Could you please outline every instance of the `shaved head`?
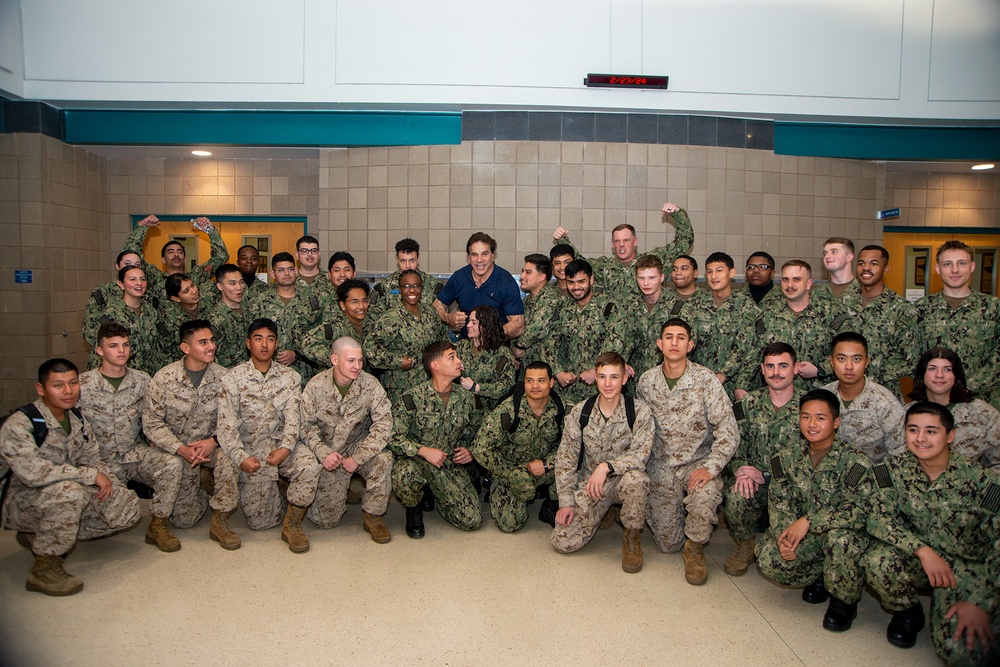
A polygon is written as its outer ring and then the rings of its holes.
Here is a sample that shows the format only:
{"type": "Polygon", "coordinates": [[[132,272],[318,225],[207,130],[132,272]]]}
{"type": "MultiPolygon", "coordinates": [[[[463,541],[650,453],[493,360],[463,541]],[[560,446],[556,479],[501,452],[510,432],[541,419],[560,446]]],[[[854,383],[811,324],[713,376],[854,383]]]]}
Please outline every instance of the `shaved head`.
{"type": "Polygon", "coordinates": [[[353,338],[348,336],[344,336],[335,340],[332,346],[332,354],[340,356],[345,351],[349,349],[354,349],[361,350],[361,344],[353,338]]]}

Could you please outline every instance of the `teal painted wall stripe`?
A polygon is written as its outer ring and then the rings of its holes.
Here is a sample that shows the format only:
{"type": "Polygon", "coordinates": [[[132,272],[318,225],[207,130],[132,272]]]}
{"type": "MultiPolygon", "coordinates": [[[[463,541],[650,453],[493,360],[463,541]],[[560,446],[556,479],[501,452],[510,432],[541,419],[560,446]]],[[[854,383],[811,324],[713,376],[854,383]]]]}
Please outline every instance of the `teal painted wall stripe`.
{"type": "Polygon", "coordinates": [[[789,123],[776,121],[774,128],[774,150],[775,154],[878,160],[994,160],[1000,158],[1000,127],[948,127],[878,126],[834,124],[789,123]]]}
{"type": "MultiPolygon", "coordinates": [[[[226,222],[249,223],[253,222],[274,223],[288,223],[303,224],[303,234],[309,234],[307,216],[282,215],[254,215],[217,215],[207,216],[214,222],[226,222]]],[[[182,222],[192,220],[197,215],[156,214],[161,222],[182,222]]],[[[147,214],[132,214],[130,217],[133,229],[137,226],[138,222],[145,218],[147,214]]]]}
{"type": "Polygon", "coordinates": [[[386,146],[460,144],[461,140],[461,112],[356,112],[297,110],[121,110],[65,109],[65,142],[73,144],[161,145],[247,145],[270,146],[386,146]]]}

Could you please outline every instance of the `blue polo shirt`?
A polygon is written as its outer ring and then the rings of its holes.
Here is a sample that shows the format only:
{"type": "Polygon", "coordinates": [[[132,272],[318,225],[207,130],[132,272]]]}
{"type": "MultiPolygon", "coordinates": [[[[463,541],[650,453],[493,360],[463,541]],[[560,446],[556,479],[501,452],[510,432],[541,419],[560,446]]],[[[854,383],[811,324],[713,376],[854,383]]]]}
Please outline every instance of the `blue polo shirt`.
{"type": "Polygon", "coordinates": [[[494,265],[493,271],[481,287],[477,287],[473,278],[471,265],[467,265],[461,269],[453,273],[436,298],[447,307],[457,300],[460,309],[467,314],[475,307],[481,305],[490,305],[497,309],[504,325],[511,315],[523,315],[524,311],[519,284],[510,274],[498,265],[494,265]]]}

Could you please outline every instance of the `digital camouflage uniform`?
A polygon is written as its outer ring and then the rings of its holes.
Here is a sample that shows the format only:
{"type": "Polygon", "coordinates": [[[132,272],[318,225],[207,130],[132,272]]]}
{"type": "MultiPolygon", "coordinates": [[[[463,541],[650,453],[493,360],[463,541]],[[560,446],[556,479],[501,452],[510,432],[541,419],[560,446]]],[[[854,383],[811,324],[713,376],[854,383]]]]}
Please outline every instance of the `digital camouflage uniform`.
{"type": "Polygon", "coordinates": [[[722,306],[717,306],[711,292],[707,292],[708,298],[700,309],[695,322],[689,322],[696,331],[696,345],[690,356],[691,360],[717,373],[723,373],[727,379],[724,385],[727,394],[731,399],[736,389],[748,390],[759,372],[759,367],[751,362],[758,356],[762,347],[759,338],[764,329],[762,313],[750,295],[745,292],[734,292],[723,302],[722,306]]]}
{"type": "MultiPolygon", "coordinates": [[[[317,369],[326,369],[331,368],[332,343],[341,337],[349,337],[361,344],[364,339],[373,320],[366,315],[360,332],[338,307],[339,316],[334,316],[329,313],[324,313],[320,322],[310,329],[303,335],[300,345],[300,353],[317,369]]],[[[371,372],[371,367],[366,357],[364,368],[366,372],[371,372]]]]}
{"type": "Polygon", "coordinates": [[[612,414],[606,419],[601,412],[598,398],[586,427],[581,430],[580,419],[584,403],[578,403],[566,417],[562,436],[555,458],[555,479],[560,508],[575,507],[575,514],[569,526],[556,525],[549,540],[557,552],[568,553],[579,550],[592,539],[603,518],[613,504],[621,504],[620,519],[625,529],[640,531],[646,520],[646,501],[650,482],[646,469],[654,434],[654,420],[648,405],[635,399],[635,420],[630,430],[623,396],[612,414]],[[590,499],[586,490],[587,483],[596,467],[606,461],[613,466],[616,474],[607,476],[603,490],[605,495],[599,500],[590,499]]]}
{"type": "MultiPolygon", "coordinates": [[[[604,294],[594,294],[588,304],[582,308],[572,299],[565,299],[561,305],[551,335],[544,345],[541,352],[542,360],[548,363],[553,371],[553,376],[565,370],[578,376],[584,371],[593,368],[595,359],[604,351],[613,351],[627,357],[626,346],[636,339],[635,312],[628,306],[623,306],[604,294]]],[[[559,392],[568,406],[585,399],[596,392],[594,388],[577,379],[567,387],[562,387],[559,392]]],[[[629,304],[635,299],[629,298],[629,304]]]]}
{"type": "Polygon", "coordinates": [[[637,331],[634,335],[635,339],[628,352],[629,363],[635,369],[635,377],[639,378],[647,371],[663,363],[662,354],[656,343],[660,339],[663,324],[668,320],[675,317],[683,319],[692,326],[692,335],[697,342],[697,332],[695,324],[701,316],[700,312],[707,293],[702,290],[697,291],[687,299],[681,299],[673,289],[663,289],[652,311],[647,311],[641,297],[635,301],[635,319],[637,331]]]}
{"type": "Polygon", "coordinates": [[[42,446],[36,446],[31,421],[21,412],[12,413],[0,430],[0,454],[11,470],[10,483],[2,509],[4,528],[35,534],[32,550],[37,556],[60,556],[66,554],[77,541],[105,536],[133,526],[140,520],[140,508],[136,496],[121,483],[101,460],[98,447],[89,424],[69,411],[65,412],[72,430],[68,435],[40,398],[33,403],[44,418],[48,431],[42,446]],[[108,476],[113,486],[112,497],[102,502],[93,499],[97,492],[96,479],[99,471],[108,476]]]}
{"type": "Polygon", "coordinates": [[[546,340],[551,336],[560,306],[566,298],[559,290],[554,282],[548,282],[539,292],[537,296],[527,295],[523,301],[525,324],[523,333],[515,341],[516,346],[524,350],[524,355],[521,361],[521,372],[519,376],[523,376],[523,369],[531,363],[541,360],[542,356],[541,352],[546,340]]]}
{"type": "Polygon", "coordinates": [[[779,301],[773,301],[771,306],[762,311],[764,327],[759,343],[763,347],[775,342],[784,342],[796,349],[798,362],[810,362],[816,366],[820,373],[814,380],[795,379],[797,383],[814,388],[820,388],[834,377],[829,357],[832,339],[838,332],[857,331],[857,324],[840,301],[833,299],[810,299],[809,305],[798,314],[787,305],[787,301],[783,298],[779,301]]]}
{"type": "Polygon", "coordinates": [[[320,300],[326,310],[336,309],[337,298],[336,293],[336,289],[329,277],[329,273],[321,269],[310,286],[300,274],[296,281],[295,285],[297,291],[301,290],[310,294],[315,294],[320,300]]]}
{"type": "Polygon", "coordinates": [[[456,448],[471,441],[470,425],[475,407],[474,395],[454,384],[446,407],[430,380],[407,391],[399,402],[393,404],[394,426],[389,446],[395,457],[392,473],[393,490],[405,509],[415,507],[422,498],[424,485],[428,485],[437,501],[437,510],[446,521],[463,530],[476,530],[482,526],[482,517],[479,499],[466,467],[453,462],[452,456],[456,448]],[[448,457],[439,469],[416,454],[421,446],[442,450],[448,457]]]}
{"type": "MultiPolygon", "coordinates": [[[[587,260],[593,266],[595,282],[601,286],[604,292],[620,303],[631,303],[640,293],[635,276],[636,258],[624,265],[615,255],[592,258],[587,260]]],[[[669,244],[655,248],[647,253],[643,253],[657,256],[668,271],[677,257],[690,251],[694,240],[694,233],[689,217],[684,209],[679,209],[673,216],[676,227],[674,240],[669,244]]],[[[553,243],[572,245],[567,237],[553,243]]],[[[580,251],[574,246],[577,258],[584,258],[580,251]]],[[[668,214],[663,214],[663,221],[666,225],[668,214]]]]}
{"type": "MultiPolygon", "coordinates": [[[[207,367],[198,388],[193,387],[182,360],[170,364],[158,372],[148,385],[142,416],[143,431],[150,444],[180,458],[178,450],[181,446],[215,436],[217,425],[218,398],[222,390],[222,378],[227,370],[214,362],[207,367]]],[[[180,491],[171,516],[171,523],[178,528],[189,528],[198,522],[204,514],[207,505],[220,512],[232,512],[238,504],[237,468],[221,448],[215,447],[208,463],[202,464],[214,470],[215,492],[209,503],[200,488],[200,466],[192,466],[182,459],[183,474],[180,491]]]]}
{"type": "Polygon", "coordinates": [[[1000,478],[968,461],[960,453],[952,452],[946,470],[932,482],[916,458],[908,453],[888,460],[875,468],[876,490],[874,506],[868,518],[868,531],[875,539],[864,560],[866,578],[887,610],[897,612],[918,605],[917,590],[929,587],[928,577],[914,552],[922,546],[929,546],[950,565],[957,581],[957,589],[933,588],[930,614],[932,639],[938,655],[949,664],[998,664],[1000,650],[987,657],[981,650],[970,655],[963,639],[958,643],[952,640],[957,618],[945,620],[944,616],[952,604],[961,600],[971,601],[990,615],[994,632],[1000,631],[1000,530],[1000,478]]]}
{"type": "Polygon", "coordinates": [[[711,370],[689,360],[684,372],[671,390],[661,367],[646,372],[638,382],[637,397],[648,404],[655,420],[655,434],[647,468],[650,486],[646,512],[646,519],[657,547],[664,552],[676,552],[684,546],[685,537],[701,545],[708,542],[717,519],[717,509],[722,500],[723,481],[721,474],[739,445],[739,434],[731,403],[722,385],[711,370]],[[705,468],[714,478],[702,487],[692,491],[686,487],[692,471],[705,468]]]}
{"type": "Polygon", "coordinates": [[[863,556],[871,541],[865,529],[870,500],[874,487],[870,459],[858,449],[836,438],[830,450],[814,470],[811,462],[808,442],[803,439],[790,447],[782,449],[771,459],[768,495],[770,526],[755,549],[758,567],[762,573],[782,585],[799,587],[809,585],[822,577],[828,592],[849,605],[860,599],[864,582],[863,556]],[[795,560],[785,560],[780,554],[777,541],[782,532],[798,519],[806,516],[810,525],[805,538],[798,544],[795,560]]]}
{"type": "Polygon", "coordinates": [[[799,403],[804,392],[801,388],[793,386],[793,395],[780,409],[774,407],[767,387],[753,391],[734,405],[733,411],[736,418],[740,436],[739,446],[730,462],[724,484],[725,516],[730,531],[736,540],[741,541],[754,538],[757,519],[767,508],[768,488],[766,484],[759,487],[753,498],[745,499],[734,489],[735,473],[740,467],[751,466],[770,477],[770,461],[779,451],[798,443],[801,437],[799,422],[799,403]]]}
{"type": "Polygon", "coordinates": [[[407,390],[425,381],[428,377],[421,364],[422,350],[431,342],[448,339],[448,335],[444,324],[433,309],[421,303],[419,319],[400,304],[390,308],[374,323],[363,341],[363,352],[373,368],[382,371],[380,380],[394,406],[407,390]],[[411,368],[405,371],[400,368],[403,356],[409,356],[413,361],[411,368]]]}
{"type": "MultiPolygon", "coordinates": [[[[394,305],[400,302],[400,294],[398,286],[401,271],[396,271],[375,284],[369,294],[369,310],[366,317],[371,318],[373,322],[394,305]]],[[[421,303],[430,306],[444,286],[442,282],[428,273],[418,270],[422,285],[421,303]]]]}
{"type": "Polygon", "coordinates": [[[141,413],[150,377],[141,371],[128,369],[117,390],[101,373],[99,368],[80,374],[80,397],[78,405],[93,430],[102,460],[120,481],[136,480],[151,487],[154,493],[150,506],[151,516],[167,519],[171,514],[179,492],[185,463],[182,459],[150,446],[142,437],[141,413]]]}
{"type": "MultiPolygon", "coordinates": [[[[474,436],[487,415],[499,405],[500,401],[512,392],[515,382],[516,369],[511,349],[505,344],[495,350],[474,352],[472,341],[468,339],[461,339],[456,346],[456,351],[463,364],[463,376],[471,378],[479,385],[479,392],[475,395],[478,399],[470,427],[470,433],[474,436]]],[[[471,439],[462,446],[471,447],[471,439]]]]}
{"type": "Polygon", "coordinates": [[[289,481],[286,494],[287,502],[303,508],[311,504],[315,495],[320,466],[311,451],[298,443],[300,419],[300,377],[294,370],[273,362],[266,374],[261,373],[250,360],[236,366],[223,377],[218,402],[218,439],[221,447],[238,471],[240,501],[248,526],[255,530],[268,529],[280,523],[286,509],[278,488],[279,476],[289,481]],[[266,464],[269,453],[280,448],[289,450],[289,456],[277,467],[266,464]],[[238,468],[251,455],[258,460],[261,469],[249,475],[238,468]]]}
{"type": "Polygon", "coordinates": [[[847,406],[839,392],[839,382],[831,383],[823,387],[836,395],[840,404],[840,424],[838,435],[841,439],[852,444],[866,454],[873,463],[878,463],[888,456],[896,456],[905,450],[904,428],[905,412],[900,404],[889,390],[866,377],[865,386],[860,395],[847,406]]]}
{"type": "MultiPolygon", "coordinates": [[[[1000,475],[1000,411],[980,399],[974,399],[970,402],[952,404],[948,406],[955,422],[955,436],[950,448],[952,452],[960,453],[973,462],[985,468],[991,468],[1000,475]]],[[[903,407],[907,412],[914,403],[910,403],[903,407]]]]}
{"type": "Polygon", "coordinates": [[[182,325],[189,321],[197,319],[208,319],[209,306],[202,301],[199,302],[197,314],[193,316],[186,311],[176,301],[168,300],[161,304],[159,313],[163,327],[159,340],[163,365],[182,359],[184,355],[179,346],[179,332],[182,325]]]}
{"type": "MultiPolygon", "coordinates": [[[[213,304],[220,299],[218,291],[214,286],[215,271],[229,260],[229,253],[217,228],[214,227],[207,233],[210,241],[210,259],[193,270],[184,271],[198,287],[203,300],[213,304]]],[[[165,282],[168,275],[161,269],[146,262],[143,248],[149,227],[135,226],[124,244],[122,250],[136,253],[142,260],[142,267],[145,271],[148,285],[148,295],[160,302],[166,299],[165,282]]]]}
{"type": "Polygon", "coordinates": [[[1000,410],[1000,344],[1000,301],[995,297],[973,291],[956,312],[952,311],[941,291],[920,299],[915,305],[917,312],[917,358],[930,349],[937,346],[948,348],[957,353],[966,371],[967,387],[996,408],[1000,410]]]}
{"type": "Polygon", "coordinates": [[[259,279],[255,279],[251,283],[247,284],[244,280],[245,287],[243,296],[244,300],[253,299],[257,298],[271,289],[273,284],[270,284],[259,279]]]}
{"type": "Polygon", "coordinates": [[[237,309],[231,308],[220,299],[209,311],[207,319],[211,323],[216,342],[215,362],[227,369],[235,366],[247,360],[249,356],[246,344],[248,328],[252,321],[246,301],[241,302],[241,307],[237,309]]]}
{"type": "Polygon", "coordinates": [[[867,306],[863,306],[860,283],[855,282],[843,295],[842,302],[854,315],[859,327],[857,332],[865,336],[868,344],[869,364],[865,373],[875,381],[890,390],[901,403],[903,399],[900,386],[900,379],[911,374],[919,357],[915,340],[917,311],[913,305],[888,288],[867,306]]]}
{"type": "MultiPolygon", "coordinates": [[[[333,370],[329,369],[320,373],[309,382],[302,394],[301,415],[302,442],[310,449],[320,464],[332,453],[338,452],[345,458],[353,457],[359,465],[356,473],[365,479],[366,487],[362,501],[362,511],[379,517],[386,512],[390,495],[393,460],[392,453],[386,449],[393,427],[391,406],[384,391],[375,378],[362,371],[343,397],[334,383],[333,370]]],[[[320,466],[319,483],[315,500],[306,515],[312,522],[324,529],[332,528],[340,522],[346,510],[346,499],[351,476],[342,466],[331,472],[320,466]]]]}
{"type": "Polygon", "coordinates": [[[504,532],[513,532],[523,527],[528,517],[528,504],[535,496],[537,487],[550,484],[550,497],[555,501],[554,465],[562,428],[557,421],[558,410],[555,400],[549,398],[540,417],[535,416],[526,397],[522,397],[517,415],[514,415],[514,398],[507,398],[486,417],[476,436],[472,449],[475,458],[492,476],[490,511],[499,529],[504,532]],[[551,469],[538,478],[528,471],[527,464],[538,459],[551,469]],[[517,416],[517,430],[509,432],[517,416]]]}
{"type": "MultiPolygon", "coordinates": [[[[315,369],[301,353],[302,341],[306,333],[321,321],[323,310],[319,296],[297,289],[290,302],[286,304],[278,294],[275,287],[271,287],[251,300],[243,299],[244,309],[248,311],[248,319],[252,322],[259,318],[269,318],[278,325],[278,351],[289,350],[296,352],[296,359],[291,366],[300,376],[303,386],[315,373],[315,369]]],[[[244,330],[244,342],[247,336],[244,330]]]]}
{"type": "Polygon", "coordinates": [[[93,348],[97,343],[97,335],[101,324],[113,322],[120,324],[130,331],[131,354],[128,361],[128,366],[153,376],[165,363],[162,338],[167,335],[167,330],[161,320],[157,311],[150,302],[144,298],[140,299],[140,313],[136,312],[126,304],[120,293],[119,298],[108,302],[104,309],[83,323],[83,338],[92,346],[88,359],[88,368],[97,368],[101,362],[100,357],[93,348]]]}

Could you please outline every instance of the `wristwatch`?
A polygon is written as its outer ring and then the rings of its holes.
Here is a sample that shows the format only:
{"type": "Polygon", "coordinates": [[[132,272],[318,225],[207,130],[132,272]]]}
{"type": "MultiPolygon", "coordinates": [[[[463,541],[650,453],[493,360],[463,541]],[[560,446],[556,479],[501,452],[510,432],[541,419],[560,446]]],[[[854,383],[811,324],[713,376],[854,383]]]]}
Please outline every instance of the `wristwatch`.
{"type": "Polygon", "coordinates": [[[617,473],[611,463],[606,461],[605,464],[607,465],[608,471],[608,476],[613,476],[617,473]]]}

